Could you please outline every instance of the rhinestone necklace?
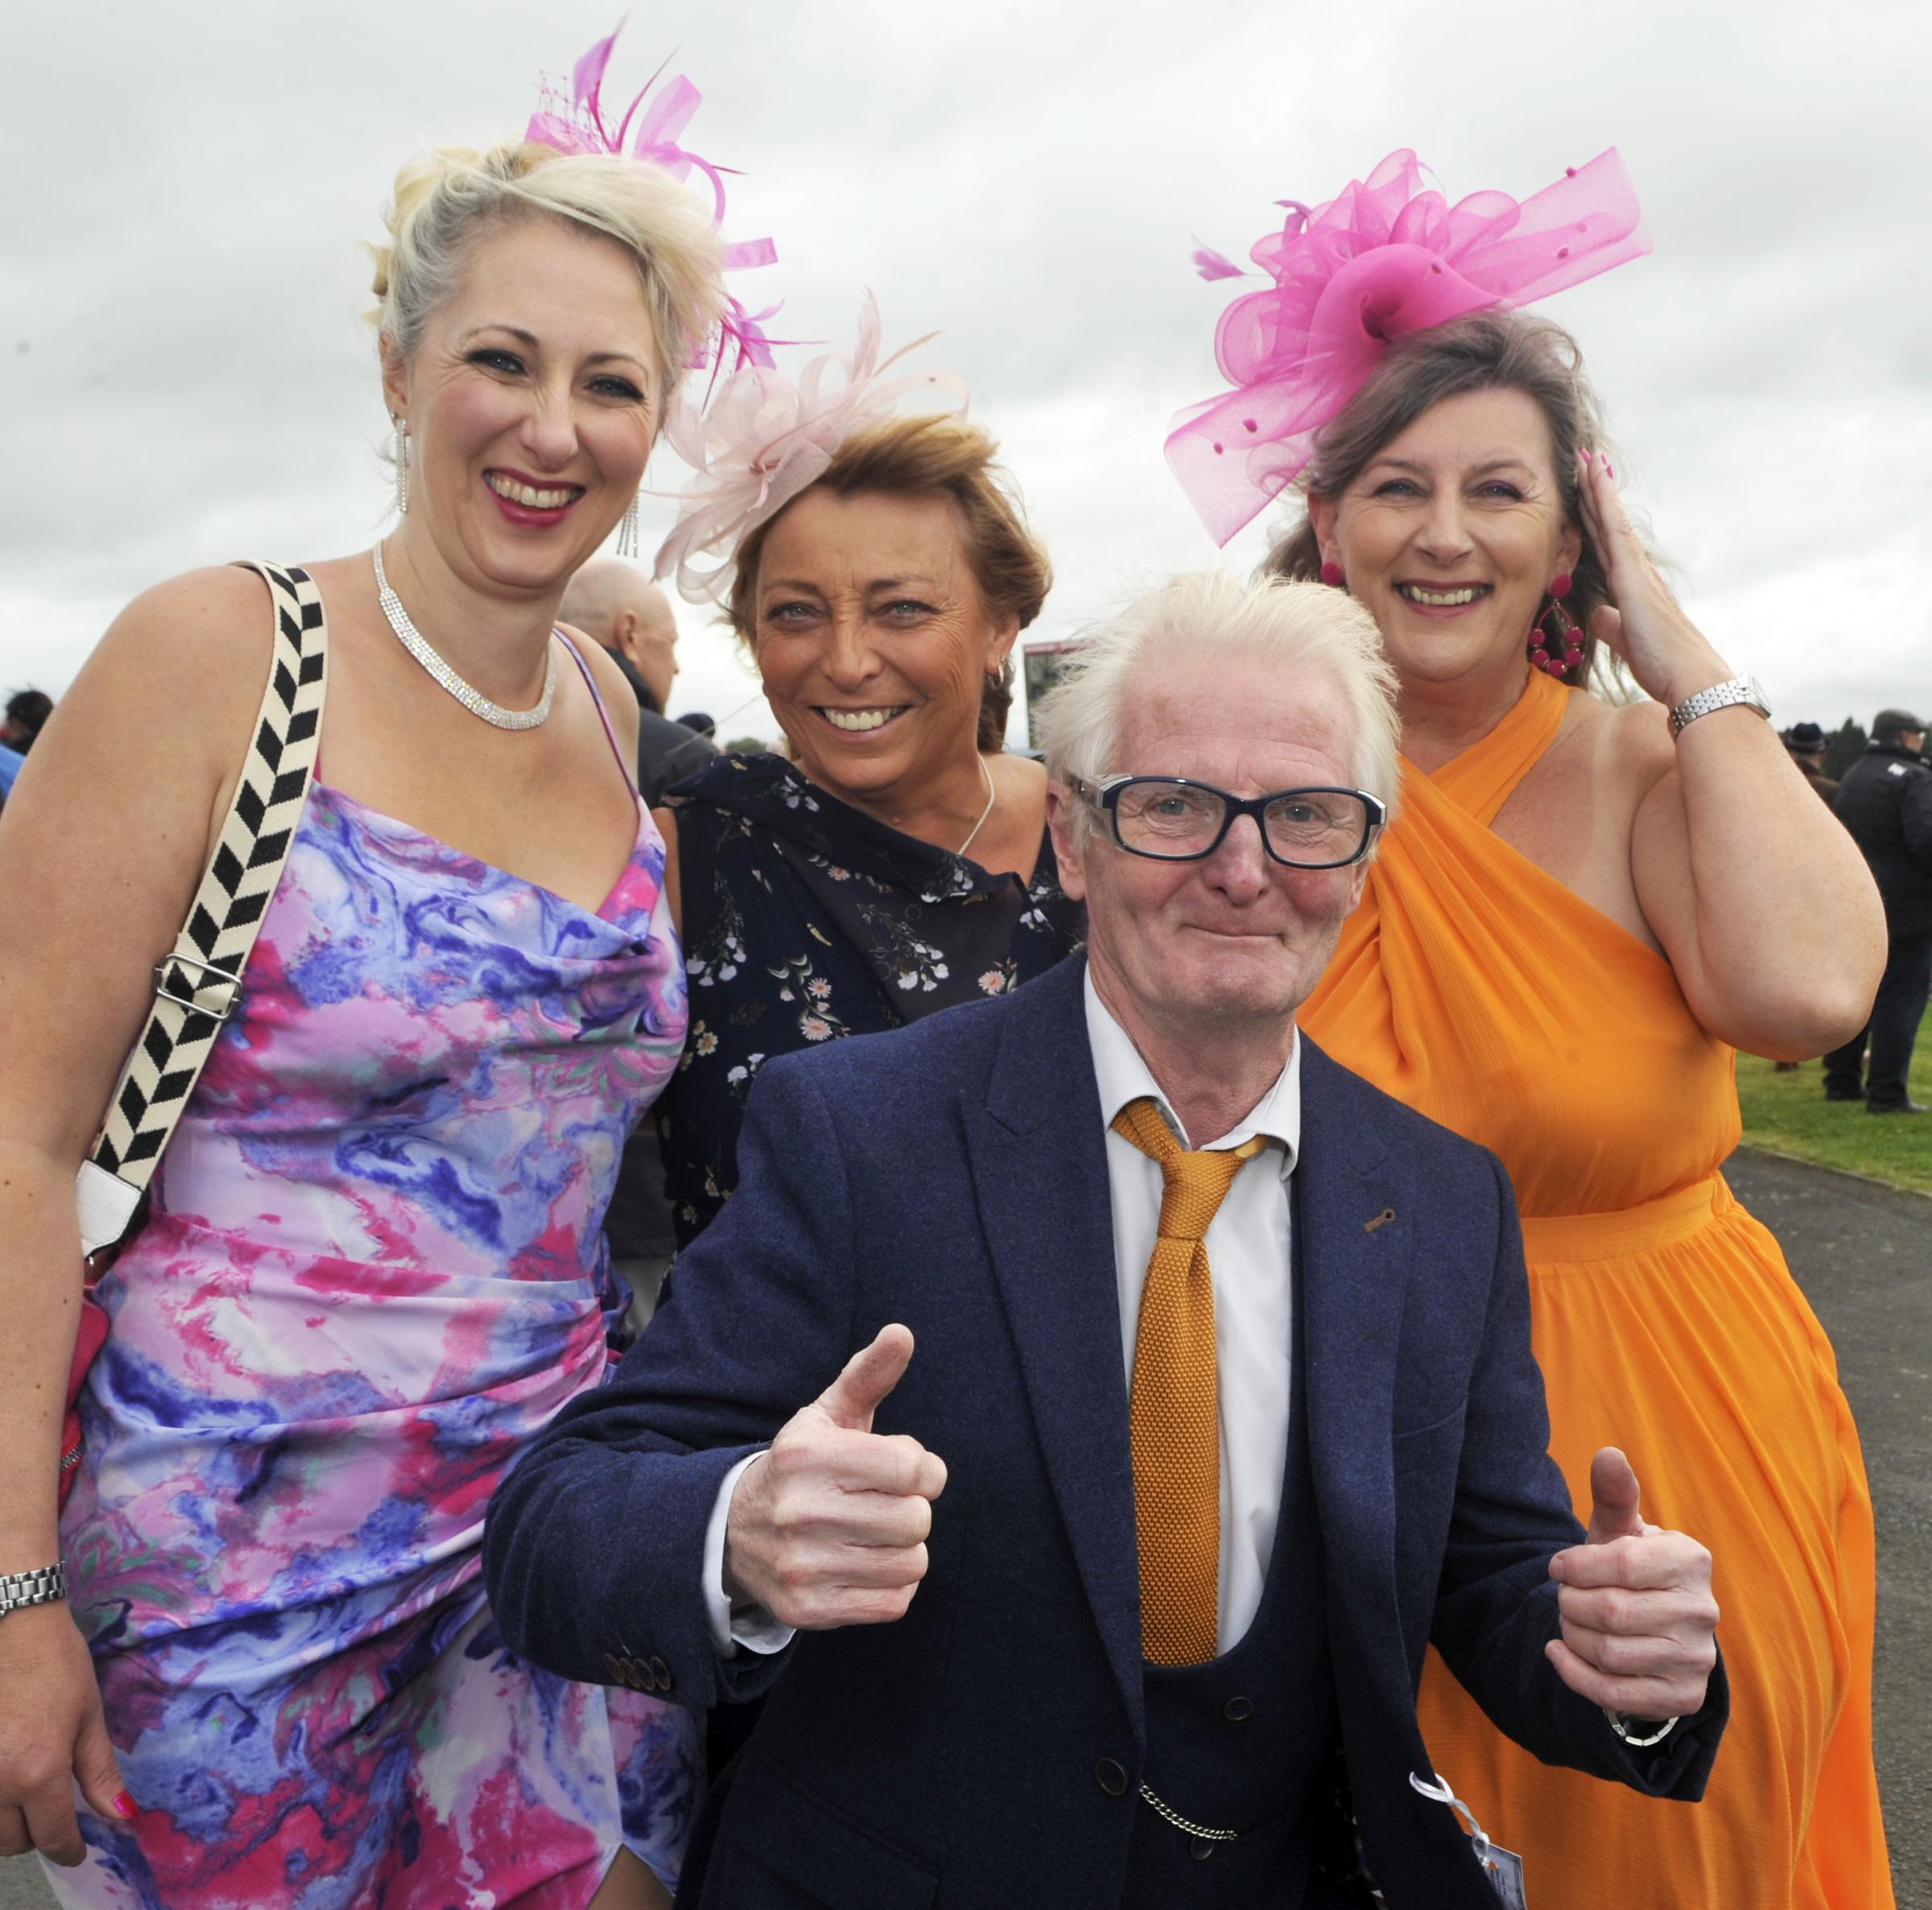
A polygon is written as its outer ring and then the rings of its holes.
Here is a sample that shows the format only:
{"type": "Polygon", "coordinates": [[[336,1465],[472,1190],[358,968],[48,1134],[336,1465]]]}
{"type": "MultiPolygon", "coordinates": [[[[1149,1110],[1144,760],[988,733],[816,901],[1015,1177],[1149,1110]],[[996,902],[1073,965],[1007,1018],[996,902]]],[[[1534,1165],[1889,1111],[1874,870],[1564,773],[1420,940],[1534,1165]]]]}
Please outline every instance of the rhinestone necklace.
{"type": "Polygon", "coordinates": [[[399,598],[386,579],[380,541],[374,549],[374,571],[381,605],[393,632],[406,649],[433,679],[472,713],[495,727],[509,731],[530,730],[544,723],[551,712],[556,682],[555,646],[547,640],[545,676],[539,702],[529,710],[513,711],[491,701],[456,673],[414,625],[399,598]]]}

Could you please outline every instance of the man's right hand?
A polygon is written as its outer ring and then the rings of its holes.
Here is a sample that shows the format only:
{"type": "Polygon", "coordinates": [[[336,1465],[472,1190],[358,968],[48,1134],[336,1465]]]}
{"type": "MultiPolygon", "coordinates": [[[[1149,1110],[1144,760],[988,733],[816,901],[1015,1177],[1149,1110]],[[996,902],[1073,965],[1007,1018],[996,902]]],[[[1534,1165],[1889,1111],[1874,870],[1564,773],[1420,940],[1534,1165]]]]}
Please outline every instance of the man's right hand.
{"type": "Polygon", "coordinates": [[[904,1615],[927,1570],[931,1507],[947,1483],[944,1463],[908,1435],[881,1436],[871,1432],[873,1416],[905,1373],[913,1353],[913,1337],[906,1326],[884,1326],[873,1343],[854,1355],[827,1391],[789,1421],[772,1445],[738,1479],[727,1516],[724,1577],[728,1595],[761,1606],[786,1625],[805,1630],[893,1621],[904,1615]]]}

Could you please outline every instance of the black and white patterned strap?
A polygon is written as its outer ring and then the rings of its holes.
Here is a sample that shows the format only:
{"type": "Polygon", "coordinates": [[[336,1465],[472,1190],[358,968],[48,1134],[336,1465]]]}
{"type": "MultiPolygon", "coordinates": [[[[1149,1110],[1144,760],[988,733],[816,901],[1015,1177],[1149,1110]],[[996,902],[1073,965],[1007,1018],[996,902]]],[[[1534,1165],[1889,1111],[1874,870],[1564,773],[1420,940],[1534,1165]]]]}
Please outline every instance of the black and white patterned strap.
{"type": "Polygon", "coordinates": [[[255,562],[272,595],[275,630],[273,660],[253,740],[213,854],[173,949],[155,966],[155,1001],[110,1098],[100,1134],[81,1169],[76,1190],[84,1253],[113,1244],[124,1235],[219,1033],[239,996],[240,980],[299,820],[317,751],[325,687],[326,633],[320,594],[304,571],[255,562]]]}

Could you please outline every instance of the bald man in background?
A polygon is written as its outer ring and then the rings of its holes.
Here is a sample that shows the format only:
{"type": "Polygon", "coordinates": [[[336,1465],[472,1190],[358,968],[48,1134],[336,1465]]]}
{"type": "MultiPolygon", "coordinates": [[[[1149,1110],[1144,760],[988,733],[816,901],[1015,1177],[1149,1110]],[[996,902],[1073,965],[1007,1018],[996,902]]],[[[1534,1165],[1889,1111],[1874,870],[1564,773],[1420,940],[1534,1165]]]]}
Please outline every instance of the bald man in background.
{"type": "Polygon", "coordinates": [[[716,753],[713,742],[667,719],[665,714],[672,681],[676,674],[677,629],[670,600],[640,570],[617,559],[594,559],[575,573],[559,609],[559,621],[583,632],[609,653],[628,679],[640,705],[637,782],[648,806],[657,807],[667,788],[703,768],[716,753]]]}

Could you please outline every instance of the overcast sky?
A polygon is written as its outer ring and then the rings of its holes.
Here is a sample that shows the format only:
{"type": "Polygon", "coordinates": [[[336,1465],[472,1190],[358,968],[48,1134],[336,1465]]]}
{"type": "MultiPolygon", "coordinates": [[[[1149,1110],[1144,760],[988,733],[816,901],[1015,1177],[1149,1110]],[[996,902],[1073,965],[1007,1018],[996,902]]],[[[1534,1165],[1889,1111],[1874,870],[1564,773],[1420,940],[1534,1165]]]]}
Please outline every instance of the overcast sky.
{"type": "MultiPolygon", "coordinates": [[[[861,287],[878,294],[889,345],[939,328],[921,362],[963,375],[1018,476],[1060,579],[1033,637],[1066,635],[1136,584],[1179,568],[1253,563],[1259,529],[1217,554],[1166,470],[1160,448],[1172,412],[1216,390],[1212,328],[1232,288],[1202,283],[1187,264],[1195,237],[1241,258],[1286,197],[1322,200],[1397,146],[1414,146],[1454,196],[1492,187],[1523,198],[1612,143],[1620,146],[1643,200],[1655,253],[1542,307],[1576,332],[1608,403],[1618,462],[1700,622],[1728,657],[1762,677],[1781,723],[1932,702],[1932,426],[1926,12],[1921,4],[1416,3],[912,0],[684,0],[633,10],[610,87],[625,99],[667,52],[706,95],[691,143],[737,169],[730,231],[777,239],[780,264],[736,283],[754,303],[784,299],[780,336],[848,340],[861,287]]],[[[109,4],[13,9],[0,36],[7,240],[0,251],[0,687],[63,687],[121,604],[164,575],[246,555],[301,561],[367,546],[381,528],[389,493],[362,255],[398,163],[424,144],[493,142],[522,127],[541,69],[560,73],[614,22],[621,0],[199,1],[192,7],[109,4]]],[[[727,638],[699,612],[681,608],[685,671],[672,701],[726,717],[728,734],[771,730],[727,638]]]]}

